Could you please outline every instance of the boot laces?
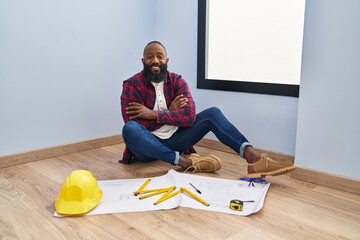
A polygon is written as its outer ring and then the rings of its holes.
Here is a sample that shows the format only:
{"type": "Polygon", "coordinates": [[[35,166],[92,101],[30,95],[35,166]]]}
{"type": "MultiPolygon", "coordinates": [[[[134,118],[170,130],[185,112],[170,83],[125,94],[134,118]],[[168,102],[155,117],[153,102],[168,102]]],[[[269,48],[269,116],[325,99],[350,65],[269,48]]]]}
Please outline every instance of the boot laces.
{"type": "MultiPolygon", "coordinates": [[[[193,165],[187,168],[184,172],[185,174],[188,170],[193,169],[192,173],[193,171],[193,173],[196,172],[200,172],[202,171],[200,167],[199,168],[200,163],[206,161],[204,162],[208,162],[205,160],[198,160],[200,161],[195,161],[197,162],[193,163],[193,165]]],[[[214,164],[214,168],[215,170],[215,166],[214,164]]]]}
{"type": "Polygon", "coordinates": [[[266,164],[266,168],[267,167],[269,166],[270,158],[267,154],[264,153],[260,156],[265,160],[266,164]]]}

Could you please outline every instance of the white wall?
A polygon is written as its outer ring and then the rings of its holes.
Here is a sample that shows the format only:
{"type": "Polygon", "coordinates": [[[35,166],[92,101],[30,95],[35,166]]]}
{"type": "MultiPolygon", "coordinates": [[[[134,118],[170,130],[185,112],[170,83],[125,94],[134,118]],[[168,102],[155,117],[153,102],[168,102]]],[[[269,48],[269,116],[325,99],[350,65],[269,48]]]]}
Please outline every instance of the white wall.
{"type": "Polygon", "coordinates": [[[356,147],[360,133],[360,103],[360,67],[359,35],[360,27],[359,6],[360,2],[356,0],[344,1],[339,0],[307,1],[304,35],[303,58],[303,67],[301,79],[300,98],[283,97],[266,95],[196,89],[197,2],[190,0],[157,0],[159,10],[162,14],[157,15],[157,37],[167,46],[170,57],[169,69],[182,74],[189,83],[197,104],[198,111],[211,106],[219,106],[229,118],[249,139],[257,147],[294,155],[296,151],[295,165],[333,174],[359,179],[360,171],[360,163],[357,158],[356,147]],[[298,100],[301,106],[298,110],[298,100]]]}
{"type": "Polygon", "coordinates": [[[359,19],[355,13],[360,9],[356,0],[343,2],[339,0],[327,1],[307,1],[308,20],[305,27],[304,66],[300,97],[299,127],[297,127],[298,115],[298,98],[196,89],[197,53],[197,0],[134,0],[110,1],[82,0],[74,1],[66,0],[42,1],[0,0],[0,156],[112,135],[119,134],[123,125],[119,101],[123,80],[142,69],[141,58],[144,45],[154,39],[162,41],[168,49],[170,59],[169,70],[182,74],[191,87],[199,111],[212,106],[219,106],[229,118],[248,138],[257,147],[294,155],[297,139],[296,165],[317,169],[346,176],[358,177],[359,168],[354,151],[357,142],[354,136],[359,136],[359,82],[359,72],[355,67],[359,62],[359,19]],[[339,146],[328,141],[320,144],[329,134],[328,126],[339,136],[339,146]],[[312,133],[316,128],[311,125],[315,120],[321,128],[317,136],[322,136],[317,143],[312,133]],[[318,109],[325,109],[325,115],[317,114],[318,109]],[[308,145],[310,138],[315,146],[308,145]],[[308,109],[313,104],[317,109],[308,109]],[[318,97],[311,93],[313,88],[318,97]],[[314,149],[319,149],[313,156],[314,149]],[[297,128],[299,133],[296,140],[297,128]]]}
{"type": "Polygon", "coordinates": [[[0,155],[4,155],[113,135],[121,133],[123,123],[120,112],[119,97],[123,80],[142,69],[141,58],[144,45],[151,40],[157,39],[163,42],[169,51],[169,69],[184,76],[191,87],[199,111],[212,106],[219,106],[233,123],[241,129],[255,146],[294,155],[297,114],[297,99],[293,98],[231,92],[227,92],[196,89],[197,51],[197,1],[158,0],[86,1],[50,1],[34,0],[30,2],[18,0],[10,1],[0,0],[0,103],[0,155]]]}
{"type": "Polygon", "coordinates": [[[155,11],[149,11],[152,2],[145,0],[119,1],[115,0],[100,1],[94,0],[56,0],[52,1],[38,0],[27,1],[17,0],[10,1],[0,0],[0,155],[4,155],[119,134],[120,135],[123,122],[121,117],[119,99],[123,80],[138,70],[143,47],[147,37],[153,39],[153,22],[147,19],[154,19],[155,11]]]}
{"type": "Polygon", "coordinates": [[[360,131],[360,9],[360,1],[356,0],[318,0],[316,1],[307,1],[305,20],[304,44],[299,107],[298,130],[295,161],[296,165],[306,168],[353,178],[360,179],[360,164],[358,151],[360,131]]]}

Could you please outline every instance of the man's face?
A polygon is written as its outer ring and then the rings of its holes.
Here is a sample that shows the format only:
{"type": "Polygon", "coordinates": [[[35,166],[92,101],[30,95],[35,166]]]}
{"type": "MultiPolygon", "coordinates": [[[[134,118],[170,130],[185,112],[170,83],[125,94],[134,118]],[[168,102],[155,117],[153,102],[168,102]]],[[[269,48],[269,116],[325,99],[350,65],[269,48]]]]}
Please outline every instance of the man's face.
{"type": "Polygon", "coordinates": [[[150,81],[159,82],[163,81],[166,75],[167,71],[167,64],[168,60],[167,56],[166,51],[160,44],[156,43],[152,43],[146,47],[142,61],[143,62],[145,75],[150,81]]]}

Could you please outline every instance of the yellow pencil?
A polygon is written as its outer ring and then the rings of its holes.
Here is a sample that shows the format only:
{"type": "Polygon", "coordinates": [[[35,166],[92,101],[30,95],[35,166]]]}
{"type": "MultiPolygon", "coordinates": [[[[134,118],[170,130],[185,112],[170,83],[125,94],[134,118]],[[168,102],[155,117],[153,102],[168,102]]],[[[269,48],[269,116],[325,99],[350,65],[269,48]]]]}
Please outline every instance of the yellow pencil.
{"type": "Polygon", "coordinates": [[[164,199],[177,187],[175,186],[171,186],[173,187],[169,187],[168,190],[156,201],[163,201],[163,199],[164,199]]]}
{"type": "Polygon", "coordinates": [[[173,192],[165,197],[166,198],[162,198],[158,199],[155,203],[154,201],[154,205],[156,205],[164,201],[173,197],[178,194],[183,190],[180,189],[178,190],[174,192],[173,192]]]}
{"type": "Polygon", "coordinates": [[[196,195],[189,190],[185,188],[181,188],[181,190],[189,195],[196,200],[203,204],[207,206],[211,205],[208,203],[207,202],[196,195]]]}
{"type": "Polygon", "coordinates": [[[149,193],[145,195],[139,196],[140,201],[142,199],[143,199],[154,196],[159,194],[168,192],[169,189],[165,189],[157,191],[156,191],[149,193]]]}
{"type": "Polygon", "coordinates": [[[148,179],[141,185],[139,189],[134,192],[134,195],[137,196],[139,192],[141,192],[148,184],[151,180],[150,178],[148,179]]]}
{"type": "Polygon", "coordinates": [[[137,191],[133,193],[137,193],[135,194],[138,195],[145,193],[155,192],[164,190],[168,190],[170,188],[158,188],[154,189],[146,189],[139,192],[137,191]]]}

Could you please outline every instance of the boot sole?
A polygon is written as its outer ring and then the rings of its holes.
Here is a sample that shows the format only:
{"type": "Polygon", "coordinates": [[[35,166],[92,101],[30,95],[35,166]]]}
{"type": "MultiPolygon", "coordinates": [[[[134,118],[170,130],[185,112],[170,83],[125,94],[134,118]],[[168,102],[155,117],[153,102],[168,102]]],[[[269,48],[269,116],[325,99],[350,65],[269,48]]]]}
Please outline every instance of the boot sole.
{"type": "Polygon", "coordinates": [[[267,172],[252,173],[248,174],[247,173],[247,177],[252,178],[263,178],[267,176],[276,176],[284,174],[294,170],[297,167],[293,166],[290,166],[286,167],[279,169],[267,172]]]}

